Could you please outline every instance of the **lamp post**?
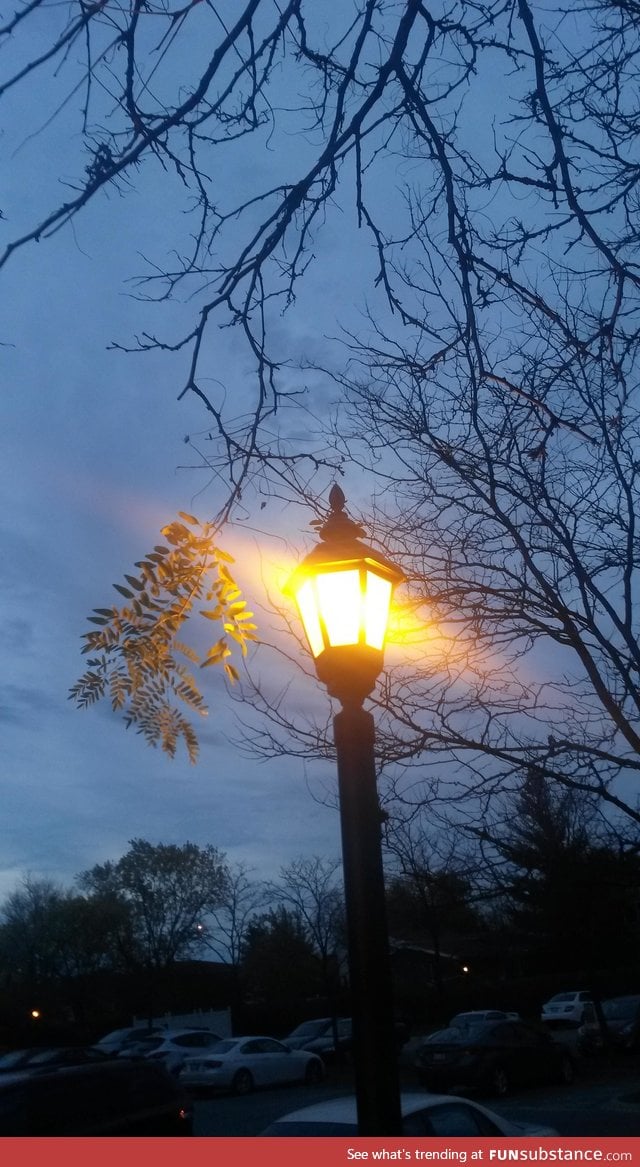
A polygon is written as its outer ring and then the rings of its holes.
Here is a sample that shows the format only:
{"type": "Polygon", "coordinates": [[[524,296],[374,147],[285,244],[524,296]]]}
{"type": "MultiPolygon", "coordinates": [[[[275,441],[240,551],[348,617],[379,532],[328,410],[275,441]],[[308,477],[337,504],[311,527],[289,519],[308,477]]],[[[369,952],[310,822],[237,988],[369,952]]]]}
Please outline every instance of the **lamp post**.
{"type": "Polygon", "coordinates": [[[400,1100],[381,844],[381,815],[376,782],[373,717],[363,709],[363,701],[372,691],[383,665],[384,642],[393,587],[404,578],[398,567],[360,540],[365,531],[344,513],[345,495],[336,484],[329,493],[331,512],[319,532],[321,541],[300,564],[286,587],[295,598],[319,678],[343,707],[333,720],[337,758],[353,1031],[353,1042],[359,1135],[390,1136],[401,1133],[400,1100]]]}

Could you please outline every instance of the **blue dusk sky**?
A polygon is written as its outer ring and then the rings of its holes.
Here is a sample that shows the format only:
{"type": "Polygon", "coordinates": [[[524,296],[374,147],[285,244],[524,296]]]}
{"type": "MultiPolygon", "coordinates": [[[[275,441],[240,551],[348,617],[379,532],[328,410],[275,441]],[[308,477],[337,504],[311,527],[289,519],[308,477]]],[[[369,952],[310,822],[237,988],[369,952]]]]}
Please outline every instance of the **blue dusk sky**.
{"type": "MultiPolygon", "coordinates": [[[[144,269],[143,255],[168,253],[172,242],[171,186],[151,166],[127,192],[105,191],[69,227],[16,255],[4,271],[0,356],[3,385],[0,413],[1,554],[0,565],[0,708],[2,807],[0,822],[0,899],[27,873],[69,884],[75,875],[95,863],[121,856],[134,836],[153,841],[211,843],[268,878],[299,854],[337,857],[340,852],[338,813],[316,800],[334,781],[330,764],[305,767],[300,760],[259,762],[240,754],[231,740],[241,731],[235,721],[238,710],[216,669],[202,674],[210,710],[207,723],[199,722],[201,760],[191,767],[182,748],[175,761],[148,746],[104,703],[79,712],[66,696],[85,665],[79,648],[90,610],[118,599],[112,587],[160,538],[159,529],[182,509],[208,519],[223,500],[222,488],[192,466],[198,461],[184,436],[202,433],[207,421],[196,399],[177,400],[184,382],[186,358],[163,353],[133,355],[107,349],[113,341],[125,343],[145,329],[177,331],[191,317],[188,305],[149,305],[135,298],[129,277],[144,269]]],[[[43,114],[27,88],[10,98],[2,147],[5,182],[3,219],[11,238],[61,197],[61,180],[84,165],[63,114],[55,128],[40,136],[43,114]],[[56,159],[51,167],[41,165],[44,142],[56,159]]],[[[251,607],[264,602],[263,575],[275,587],[311,543],[311,515],[270,502],[262,512],[257,501],[221,541],[237,557],[239,578],[251,607]]],[[[292,357],[320,349],[324,333],[337,331],[339,310],[327,294],[353,224],[353,211],[340,233],[324,233],[325,262],[297,312],[279,326],[292,357]]],[[[219,330],[212,359],[219,380],[241,401],[254,385],[253,363],[232,330],[219,330]]],[[[261,611],[259,631],[271,640],[277,633],[277,617],[261,611]]],[[[329,713],[328,697],[317,687],[307,698],[329,713]]],[[[359,262],[374,265],[369,247],[352,265],[355,281],[359,262]]],[[[242,166],[230,180],[242,183],[242,166]]],[[[265,167],[275,163],[265,151],[265,167]]]]}
{"type": "MultiPolygon", "coordinates": [[[[91,609],[115,603],[113,586],[160,540],[160,529],[181,510],[211,519],[225,500],[225,484],[203,467],[197,448],[207,449],[208,415],[193,394],[180,397],[188,376],[190,351],[124,352],[146,333],[174,342],[195,327],[199,305],[182,284],[172,299],[144,299],[160,289],[133,279],[175,266],[175,253],[188,254],[194,224],[180,176],[153,156],[139,170],[107,186],[62,229],[15,252],[2,271],[0,438],[0,746],[0,901],[27,874],[70,884],[79,871],[123,854],[134,836],[157,842],[212,844],[268,879],[298,855],[339,857],[340,837],[333,763],[251,757],[242,708],[216,668],[201,673],[210,712],[199,724],[200,761],[191,767],[182,748],[174,761],[146,745],[104,702],[81,712],[68,700],[68,691],[84,669],[81,640],[91,609]]],[[[346,352],[335,340],[368,331],[379,313],[393,332],[374,238],[359,223],[356,185],[348,157],[324,216],[318,214],[308,245],[311,262],[286,313],[280,301],[268,302],[270,335],[285,390],[304,390],[303,407],[280,410],[272,437],[306,453],[312,428],[330,417],[334,387],[316,368],[340,368],[346,352]]],[[[82,138],[81,56],[76,45],[65,63],[3,93],[0,143],[2,247],[33,229],[86,177],[87,156],[82,138]]],[[[212,270],[243,246],[267,205],[251,202],[256,193],[299,182],[318,147],[320,132],[289,58],[275,69],[266,126],[211,157],[211,197],[232,229],[211,247],[212,270]],[[240,228],[230,211],[246,201],[250,208],[240,228]]],[[[220,542],[237,558],[237,575],[265,643],[283,643],[284,622],[276,610],[286,575],[312,544],[311,512],[249,491],[220,542]]],[[[237,417],[249,414],[256,395],[256,363],[241,333],[223,315],[209,326],[199,374],[203,387],[237,417]]],[[[368,196],[392,238],[407,184],[419,190],[420,159],[399,138],[379,150],[368,196]]],[[[464,134],[492,149],[492,120],[527,91],[526,74],[502,78],[486,53],[465,112],[464,134]]],[[[289,638],[290,662],[260,646],[250,664],[256,676],[286,694],[292,713],[330,717],[330,701],[316,681],[301,682],[299,647],[289,638]]],[[[152,86],[182,93],[212,50],[196,21],[222,21],[215,5],[190,5],[182,58],[161,41],[152,86]]],[[[36,12],[34,41],[15,35],[3,41],[0,65],[11,75],[50,43],[62,6],[45,3],[36,12]]],[[[334,41],[353,18],[352,6],[328,0],[308,9],[320,43],[334,41]]],[[[369,482],[347,465],[341,483],[354,514],[367,515],[369,482]]],[[[114,115],[113,98],[94,87],[96,140],[114,115]]],[[[328,472],[313,483],[326,498],[332,481],[328,472]]],[[[375,157],[377,127],[368,146],[375,157]]],[[[363,67],[376,73],[375,55],[363,67]]],[[[411,208],[402,203],[404,229],[411,208]]],[[[110,30],[110,10],[99,27],[110,30]]],[[[573,35],[568,17],[562,35],[573,35]]]]}

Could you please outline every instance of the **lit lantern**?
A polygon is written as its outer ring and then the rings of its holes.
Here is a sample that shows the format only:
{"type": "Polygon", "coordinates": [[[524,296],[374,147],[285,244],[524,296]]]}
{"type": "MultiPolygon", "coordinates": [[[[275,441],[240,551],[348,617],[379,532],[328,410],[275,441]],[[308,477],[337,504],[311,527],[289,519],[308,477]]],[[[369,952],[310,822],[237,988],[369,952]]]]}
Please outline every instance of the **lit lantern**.
{"type": "Polygon", "coordinates": [[[322,542],[309,553],[291,577],[287,589],[295,598],[319,678],[342,703],[360,703],[373,688],[383,665],[384,644],[393,589],[403,578],[402,572],[384,556],[361,541],[364,530],[344,513],[345,498],[341,489],[334,485],[329,496],[331,513],[319,531],[322,542]]]}

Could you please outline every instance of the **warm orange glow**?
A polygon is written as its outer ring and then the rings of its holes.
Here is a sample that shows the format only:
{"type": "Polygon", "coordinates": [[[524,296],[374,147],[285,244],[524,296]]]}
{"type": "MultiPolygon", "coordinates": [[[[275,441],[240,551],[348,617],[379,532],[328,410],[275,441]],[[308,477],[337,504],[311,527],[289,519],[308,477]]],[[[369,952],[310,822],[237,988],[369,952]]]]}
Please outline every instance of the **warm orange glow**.
{"type": "Polygon", "coordinates": [[[393,586],[390,579],[376,571],[369,560],[344,564],[329,564],[312,572],[299,571],[290,586],[296,600],[312,655],[317,658],[326,648],[363,645],[383,651],[393,586]]]}
{"type": "Polygon", "coordinates": [[[395,650],[395,656],[409,664],[428,663],[430,667],[436,667],[456,664],[467,658],[469,650],[466,642],[460,635],[459,629],[440,621],[433,613],[427,613],[425,604],[419,608],[406,603],[393,603],[390,613],[386,643],[388,648],[395,650]]]}

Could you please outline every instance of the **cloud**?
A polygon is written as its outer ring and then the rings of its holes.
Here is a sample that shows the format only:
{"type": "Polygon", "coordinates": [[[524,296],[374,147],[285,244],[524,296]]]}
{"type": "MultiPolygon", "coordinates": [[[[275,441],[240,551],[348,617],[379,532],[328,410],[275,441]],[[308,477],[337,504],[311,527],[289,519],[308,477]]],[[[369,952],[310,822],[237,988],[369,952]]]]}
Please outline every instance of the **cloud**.
{"type": "Polygon", "coordinates": [[[30,650],[34,642],[34,629],[33,622],[22,617],[16,617],[0,620],[0,640],[6,652],[30,650]]]}
{"type": "Polygon", "coordinates": [[[48,691],[41,688],[28,687],[4,682],[0,687],[0,721],[20,726],[33,726],[40,722],[43,714],[50,713],[57,710],[57,702],[53,699],[48,691]]]}

